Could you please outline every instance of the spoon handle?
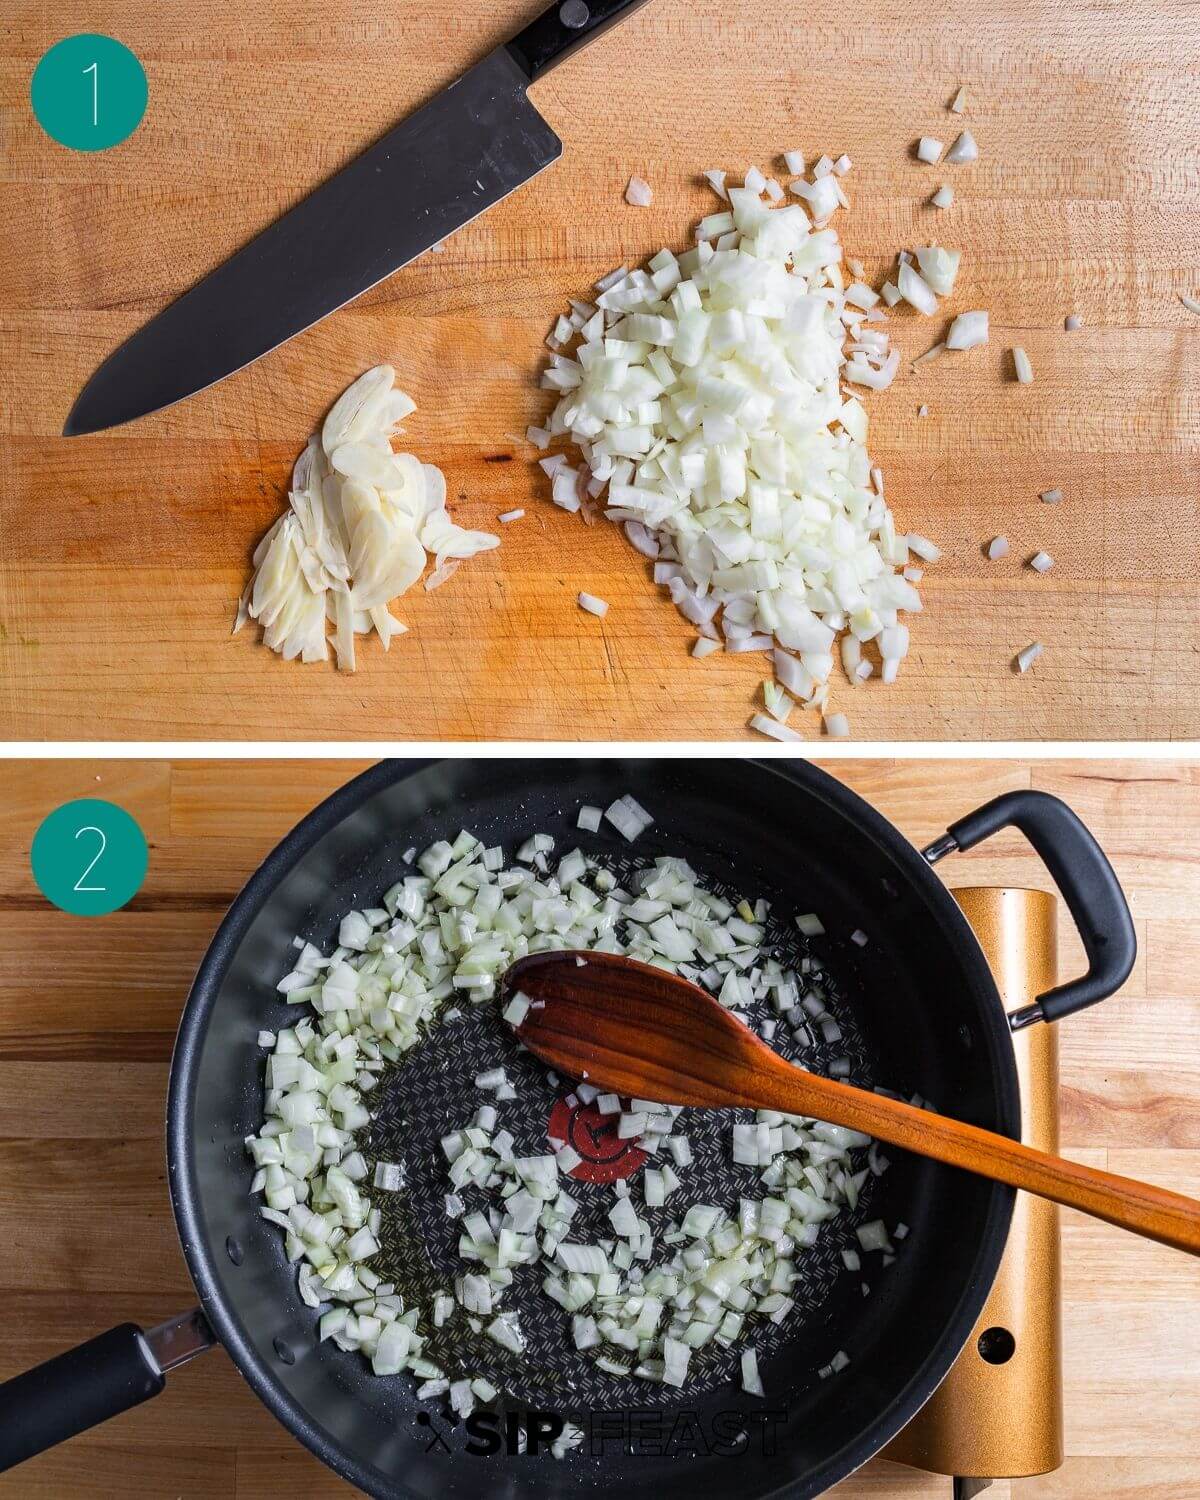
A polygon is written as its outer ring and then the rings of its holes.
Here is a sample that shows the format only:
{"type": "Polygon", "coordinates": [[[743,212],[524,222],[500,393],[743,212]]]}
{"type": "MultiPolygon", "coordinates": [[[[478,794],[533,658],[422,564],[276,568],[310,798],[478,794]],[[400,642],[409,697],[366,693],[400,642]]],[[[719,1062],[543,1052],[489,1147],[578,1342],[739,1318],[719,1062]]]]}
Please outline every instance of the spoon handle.
{"type": "Polygon", "coordinates": [[[895,1100],[797,1070],[783,1063],[766,1077],[760,1072],[764,1106],[807,1115],[865,1132],[891,1144],[1029,1192],[1194,1255],[1200,1255],[1200,1203],[1167,1190],[1056,1157],[990,1131],[895,1100]]]}

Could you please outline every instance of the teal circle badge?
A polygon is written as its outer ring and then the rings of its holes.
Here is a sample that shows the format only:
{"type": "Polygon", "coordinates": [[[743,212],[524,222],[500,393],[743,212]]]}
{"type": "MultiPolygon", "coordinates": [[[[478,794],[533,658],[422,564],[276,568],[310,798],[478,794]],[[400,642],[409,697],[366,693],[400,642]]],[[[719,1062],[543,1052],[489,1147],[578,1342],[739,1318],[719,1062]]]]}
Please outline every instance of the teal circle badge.
{"type": "Polygon", "coordinates": [[[54,906],[75,916],[102,916],[123,907],[141,888],[148,866],[148,844],[136,820],[122,808],[106,800],[79,799],[60,806],[43,820],[34,837],[31,852],[32,873],[39,889],[54,906]]]}
{"type": "Polygon", "coordinates": [[[64,146],[79,151],[100,151],[116,145],[128,138],[141,122],[149,99],[146,73],[136,55],[121,43],[105,35],[83,33],[62,39],[44,54],[33,73],[30,91],[33,114],[46,134],[64,146]]]}

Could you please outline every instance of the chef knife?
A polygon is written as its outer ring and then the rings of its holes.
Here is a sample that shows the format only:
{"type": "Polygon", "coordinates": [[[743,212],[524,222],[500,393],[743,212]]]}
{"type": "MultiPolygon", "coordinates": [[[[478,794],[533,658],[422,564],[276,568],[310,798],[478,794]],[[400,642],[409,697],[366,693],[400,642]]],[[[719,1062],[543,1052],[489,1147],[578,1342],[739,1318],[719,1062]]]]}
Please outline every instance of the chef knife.
{"type": "Polygon", "coordinates": [[[367,150],[141,328],[102,363],[78,397],[63,432],[75,436],[112,427],[173,404],[237,371],[355,298],[516,190],[559,157],[563,144],[528,99],[528,86],[645,0],[561,0],[367,150]]]}

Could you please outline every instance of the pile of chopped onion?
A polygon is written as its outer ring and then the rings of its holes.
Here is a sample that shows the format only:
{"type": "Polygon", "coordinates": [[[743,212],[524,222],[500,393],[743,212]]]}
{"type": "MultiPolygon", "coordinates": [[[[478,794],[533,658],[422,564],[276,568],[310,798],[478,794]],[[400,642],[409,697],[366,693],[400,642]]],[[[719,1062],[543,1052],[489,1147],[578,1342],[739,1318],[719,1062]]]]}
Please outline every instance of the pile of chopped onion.
{"type": "Polygon", "coordinates": [[[421,578],[429,552],[435,555],[435,568],[424,584],[429,590],[444,582],[464,559],[499,545],[497,535],[458,528],[449,518],[445,507],[446,485],[441,471],[408,453],[393,453],[390,441],[416,404],[396,387],[393,367],[382,365],[366,372],[341,395],[294,465],[287,511],[263,537],[253,556],[253,575],[237,607],[234,634],[251,618],[262,624],[264,643],[286,659],[325,660],[328,656],[327,626],[331,623],[338,667],[355,670],[355,635],[377,632],[385,649],[406,627],[391,615],[387,605],[421,578]]]}
{"type": "MultiPolygon", "coordinates": [[[[789,188],[802,201],[776,207],[769,180],[752,167],[742,187],[730,187],[723,172],[706,173],[723,206],[698,225],[696,247],[680,255],[662,249],[643,270],[621,268],[599,281],[594,303],[575,303],[553,332],[551,361],[541,384],[559,395],[549,422],[528,432],[537,447],[569,437],[584,460],[575,468],[561,452],[542,459],[556,504],[576,512],[601,499],[637,550],[654,561],[654,577],[700,634],[731,652],[770,651],[780,686],[807,707],[825,708],[837,635],[848,630],[861,645],[897,625],[899,612],[920,610],[920,595],[902,572],[916,543],[926,561],[938,555],[932,544],[899,533],[867,451],[868,413],[840,384],[884,390],[896,376],[900,355],[891,346],[877,292],[859,280],[846,284],[838,235],[827,220],[847,199],[840,183],[850,159],[823,157],[789,188]]],[[[959,256],[930,247],[930,264],[949,290],[959,256]]]]}
{"type": "MultiPolygon", "coordinates": [[[[755,1170],[767,1196],[722,1205],[695,1203],[674,1210],[667,1199],[684,1191],[692,1156],[680,1107],[620,1098],[581,1082],[574,1097],[617,1119],[617,1134],[671,1160],[643,1170],[640,1205],[629,1182],[615,1183],[607,1219],[611,1232],[584,1242],[573,1227],[581,1206],[561,1182],[580,1159],[566,1140],[550,1141],[555,1154],[522,1155],[490,1105],[441,1141],[448,1165],[447,1211],[463,1219],[460,1253],[466,1268],[455,1283],[455,1296],[476,1328],[495,1338],[497,1324],[520,1340],[515,1317],[498,1310],[521,1265],[540,1266],[542,1292],[562,1308],[572,1342],[604,1372],[682,1387],[693,1352],[710,1344],[735,1347],[760,1318],[782,1323],[792,1311],[798,1259],[820,1236],[820,1226],[856,1204],[866,1178],[887,1168],[883,1158],[856,1168],[850,1155],[872,1145],[868,1136],[805,1118],[764,1111],[730,1125],[731,1162],[755,1170]],[[478,1210],[467,1213],[466,1193],[486,1194],[478,1210]]],[[[811,1040],[813,1027],[832,1046],[842,1039],[815,975],[787,970],[764,952],[766,903],[736,907],[698,885],[694,872],[681,859],[659,858],[622,892],[576,850],[558,866],[558,884],[574,891],[573,940],[667,967],[705,985],[745,1021],[754,1002],[769,999],[773,1013],[759,1023],[761,1034],[772,1039],[781,1024],[811,1040]],[[587,878],[605,901],[597,907],[583,897],[587,878]]],[[[743,1358],[744,1389],[762,1395],[752,1347],[743,1358]]],[[[503,1016],[518,1027],[531,1002],[518,993],[503,1016]]],[[[820,920],[809,913],[795,919],[802,932],[822,932],[820,920]]],[[[849,1073],[848,1059],[830,1065],[835,1077],[849,1073]]],[[[880,1249],[892,1250],[880,1223],[880,1249]]]]}
{"type": "MultiPolygon", "coordinates": [[[[692,1155],[680,1109],[607,1095],[581,1082],[576,1097],[618,1117],[618,1133],[658,1160],[637,1183],[617,1183],[608,1217],[612,1232],[591,1243],[571,1235],[579,1205],[562,1180],[579,1159],[565,1141],[524,1153],[500,1121],[500,1104],[516,1095],[501,1066],[474,1079],[485,1098],[470,1123],[442,1138],[448,1173],[447,1213],[461,1221],[462,1274],[426,1308],[406,1306],[399,1291],[369,1268],[380,1247],[381,1214],[370,1193],[406,1191],[403,1164],[367,1160],[358,1140],[372,1120],[371,1097],[383,1072],[416,1045],[439,1014],[461,1015],[455,1001],[468,1000],[483,1022],[508,964],[529,952],[573,948],[624,954],[680,972],[706,988],[769,1041],[788,1033],[801,1047],[841,1041],[841,1028],[827,1010],[823,974],[809,957],[790,969],[766,947],[767,902],[733,904],[703,887],[684,860],[659,856],[622,886],[611,872],[576,848],[557,858],[552,836],[537,833],[520,847],[514,864],[466,832],[427,848],[377,905],[346,914],[330,955],[297,938],[295,967],[276,987],[289,1003],[311,1007],[293,1025],[258,1036],[268,1050],[263,1127],[245,1142],[256,1168],[251,1191],[263,1195],[262,1215],[282,1230],[302,1300],[319,1312],[319,1337],[363,1354],[379,1376],[408,1372],[420,1380],[419,1399],[444,1395],[460,1415],[496,1390],[482,1378],[453,1380],[425,1351],[422,1319],[436,1328],[460,1314],[516,1358],[525,1350],[519,1318],[501,1304],[524,1265],[563,1311],[577,1349],[595,1349],[598,1369],[682,1385],[692,1353],[710,1342],[733,1347],[758,1320],[787,1318],[803,1252],[888,1164],[873,1147],[865,1166],[851,1160],[870,1138],[816,1121],[765,1111],[732,1117],[731,1161],[753,1169],[766,1195],[718,1204],[687,1204],[683,1196],[692,1155]]],[[[580,808],[579,826],[595,830],[604,816],[631,840],[654,820],[633,798],[623,796],[606,809],[580,808]]],[[[504,1019],[518,1026],[530,1002],[518,994],[505,1006],[504,1019]]],[[[794,919],[805,936],[825,930],[809,912],[794,919]]],[[[829,1065],[834,1077],[851,1071],[844,1057],[829,1065]]]]}

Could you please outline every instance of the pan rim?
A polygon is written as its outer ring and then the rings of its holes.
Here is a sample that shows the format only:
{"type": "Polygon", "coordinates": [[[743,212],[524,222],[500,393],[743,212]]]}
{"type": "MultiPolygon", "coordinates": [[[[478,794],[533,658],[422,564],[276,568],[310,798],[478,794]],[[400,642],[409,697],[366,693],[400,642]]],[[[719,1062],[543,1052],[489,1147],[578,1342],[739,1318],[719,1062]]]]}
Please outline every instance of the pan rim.
{"type": "MultiPolygon", "coordinates": [[[[212,1254],[208,1251],[189,1120],[195,1093],[198,1065],[213,1005],[226,969],[266,898],[316,843],[376,792],[439,763],[434,759],[383,759],[335,789],[274,846],[232,901],[199,964],[182,1012],[170,1067],[167,1106],[168,1187],[184,1258],[210,1325],[238,1371],[274,1417],[328,1467],[378,1500],[396,1500],[392,1481],[375,1466],[350,1454],[286,1391],[266,1360],[260,1357],[222,1293],[212,1254]]],[[[814,763],[800,759],[746,757],[745,762],[819,797],[859,823],[870,837],[892,855],[943,924],[962,959],[972,989],[995,1002],[981,1007],[980,1018],[999,1109],[998,1129],[1019,1138],[1020,1106],[1015,1059],[999,993],[982,951],[962,911],[917,849],[873,806],[814,763]]],[[[876,1456],[913,1418],[946,1377],[970,1335],[992,1287],[1007,1241],[1015,1199],[1014,1191],[994,1183],[970,1276],[938,1340],[904,1390],[855,1438],[802,1480],[788,1480],[760,1500],[811,1500],[876,1456]]]]}

